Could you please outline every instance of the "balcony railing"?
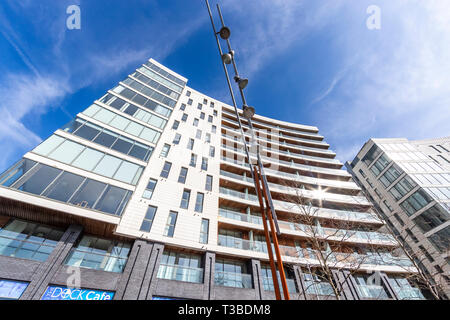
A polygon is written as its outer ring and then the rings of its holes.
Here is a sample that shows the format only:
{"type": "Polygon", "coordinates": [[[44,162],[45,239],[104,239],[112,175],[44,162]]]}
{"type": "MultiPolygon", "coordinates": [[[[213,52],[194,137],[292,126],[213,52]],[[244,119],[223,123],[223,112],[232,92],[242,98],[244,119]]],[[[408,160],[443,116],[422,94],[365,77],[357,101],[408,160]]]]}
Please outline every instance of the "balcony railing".
{"type": "Polygon", "coordinates": [[[246,288],[250,289],[253,288],[252,276],[251,274],[247,274],[230,272],[219,271],[215,271],[215,284],[219,286],[233,287],[238,288],[246,288]]]}
{"type": "Polygon", "coordinates": [[[127,262],[128,258],[110,254],[106,253],[96,253],[91,251],[87,251],[79,249],[73,248],[70,253],[66,261],[66,265],[75,266],[85,268],[110,272],[114,272],[119,273],[123,272],[127,262]]]}
{"type": "MultiPolygon", "coordinates": [[[[263,282],[263,286],[265,291],[274,291],[274,288],[273,281],[272,277],[264,277],[262,278],[263,282]]],[[[294,279],[292,279],[286,278],[287,288],[288,286],[288,292],[293,293],[294,293],[298,292],[296,284],[294,279]]],[[[282,292],[281,281],[279,276],[278,278],[278,282],[280,287],[280,291],[282,292]]]]}
{"type": "MultiPolygon", "coordinates": [[[[331,164],[335,164],[342,165],[342,164],[338,159],[322,158],[324,157],[306,155],[299,153],[281,150],[281,149],[275,147],[270,149],[263,145],[265,151],[268,152],[275,152],[286,155],[290,157],[295,157],[307,160],[326,163],[331,164]]],[[[223,133],[222,132],[222,137],[229,139],[234,142],[239,143],[241,146],[242,144],[241,140],[235,141],[233,137],[230,136],[223,133]]],[[[273,143],[276,141],[269,141],[265,139],[268,143],[273,143]]],[[[262,139],[257,139],[260,140],[262,139]]]]}
{"type": "Polygon", "coordinates": [[[174,280],[195,283],[203,283],[203,268],[196,268],[184,266],[176,265],[164,264],[160,264],[157,277],[160,279],[174,280]]]}
{"type": "Polygon", "coordinates": [[[262,218],[259,216],[244,214],[236,211],[230,210],[229,209],[219,208],[219,215],[225,218],[227,218],[239,221],[246,222],[254,224],[262,225],[263,223],[262,218]]]}
{"type": "MultiPolygon", "coordinates": [[[[330,154],[335,155],[334,151],[329,149],[317,148],[304,146],[302,145],[289,143],[284,141],[282,142],[279,141],[279,138],[275,139],[269,139],[271,140],[264,138],[265,134],[258,136],[258,139],[264,141],[271,143],[276,143],[283,146],[288,147],[292,147],[297,149],[313,151],[313,152],[325,154],[330,154]]],[[[234,135],[230,137],[233,139],[236,135],[240,140],[241,135],[240,130],[225,124],[222,124],[222,128],[225,128],[228,132],[232,131],[234,135]]],[[[249,131],[244,131],[244,135],[251,138],[251,133],[250,135],[249,131]]],[[[281,136],[281,138],[287,138],[282,136],[281,136]]]]}
{"type": "Polygon", "coordinates": [[[384,300],[389,299],[389,297],[385,290],[382,286],[372,285],[362,285],[358,284],[357,286],[357,290],[359,294],[362,298],[373,299],[384,300]]]}

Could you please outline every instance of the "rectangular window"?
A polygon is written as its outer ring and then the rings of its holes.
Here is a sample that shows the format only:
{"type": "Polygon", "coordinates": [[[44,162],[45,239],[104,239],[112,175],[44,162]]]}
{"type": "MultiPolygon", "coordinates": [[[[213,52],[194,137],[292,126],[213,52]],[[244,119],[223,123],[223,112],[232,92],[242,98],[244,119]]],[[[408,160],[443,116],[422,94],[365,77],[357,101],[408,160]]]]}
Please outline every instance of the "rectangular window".
{"type": "Polygon", "coordinates": [[[164,178],[168,178],[171,168],[172,164],[169,162],[165,162],[165,164],[164,165],[160,176],[164,178]]]}
{"type": "Polygon", "coordinates": [[[207,99],[204,99],[203,102],[203,104],[207,105],[207,99]]]}
{"type": "Polygon", "coordinates": [[[196,139],[201,139],[202,133],[203,132],[199,129],[197,129],[196,135],[196,139]]]}
{"type": "Polygon", "coordinates": [[[214,108],[215,105],[214,102],[210,102],[210,107],[213,108],[214,108]]]}
{"type": "Polygon", "coordinates": [[[197,157],[197,155],[195,154],[191,154],[190,166],[195,167],[196,167],[197,157]]]}
{"type": "Polygon", "coordinates": [[[208,122],[211,123],[213,122],[213,116],[209,115],[211,116],[208,116],[208,122]]]}
{"type": "Polygon", "coordinates": [[[201,112],[200,117],[200,119],[204,120],[205,118],[205,113],[203,112],[201,112]]]}
{"type": "Polygon", "coordinates": [[[189,205],[191,191],[187,189],[184,189],[181,201],[180,207],[184,209],[188,209],[189,205]]]}
{"type": "Polygon", "coordinates": [[[190,150],[193,150],[194,144],[195,143],[194,139],[190,138],[188,142],[187,148],[190,150]]]}
{"type": "Polygon", "coordinates": [[[214,110],[213,113],[214,116],[217,116],[218,114],[217,110],[214,110]]]}
{"type": "Polygon", "coordinates": [[[193,101],[192,99],[189,99],[187,103],[188,105],[192,105],[193,101]]]}
{"type": "Polygon", "coordinates": [[[212,191],[212,189],[213,177],[211,175],[207,175],[206,180],[205,190],[208,191],[212,191]]]}
{"type": "Polygon", "coordinates": [[[195,211],[200,213],[204,212],[203,211],[204,193],[197,193],[197,195],[195,207],[195,211]]]}
{"type": "Polygon", "coordinates": [[[170,147],[172,147],[168,144],[164,144],[164,145],[161,152],[160,156],[164,158],[167,157],[170,150],[170,147]]]}
{"type": "Polygon", "coordinates": [[[172,129],[173,129],[177,130],[179,126],[180,122],[176,120],[175,120],[173,124],[172,129]]]}
{"type": "Polygon", "coordinates": [[[181,104],[180,109],[182,111],[184,111],[186,107],[186,104],[182,103],[184,104],[181,104]]]}
{"type": "Polygon", "coordinates": [[[202,104],[200,103],[198,103],[198,109],[201,110],[202,110],[202,104]]]}
{"type": "Polygon", "coordinates": [[[202,161],[201,169],[207,171],[208,169],[208,158],[204,157],[203,156],[202,161]]]}
{"type": "Polygon", "coordinates": [[[211,158],[215,157],[215,147],[211,146],[210,145],[210,149],[209,153],[210,157],[213,157],[211,158]]]}
{"type": "Polygon", "coordinates": [[[154,179],[150,179],[145,191],[144,192],[142,197],[150,200],[151,199],[157,184],[157,180],[154,179]]]}
{"type": "Polygon", "coordinates": [[[187,91],[186,94],[187,97],[190,97],[191,96],[191,92],[189,91],[187,91]]]}
{"type": "Polygon", "coordinates": [[[217,130],[217,127],[214,125],[212,125],[212,133],[215,134],[217,130]]]}
{"type": "Polygon", "coordinates": [[[208,244],[209,225],[209,220],[207,219],[202,219],[200,231],[200,241],[198,241],[202,244],[208,244]]]}
{"type": "Polygon", "coordinates": [[[164,232],[164,236],[169,237],[173,237],[178,213],[173,211],[170,211],[167,222],[166,227],[164,232]]]}
{"type": "Polygon", "coordinates": [[[157,207],[151,206],[149,206],[141,226],[140,231],[149,232],[150,232],[152,225],[157,209],[157,207]]]}
{"type": "Polygon", "coordinates": [[[175,138],[174,136],[173,144],[178,145],[180,142],[181,138],[181,134],[176,133],[175,138]]]}
{"type": "Polygon", "coordinates": [[[206,143],[210,143],[211,141],[211,134],[210,133],[206,133],[205,140],[206,143]]]}
{"type": "Polygon", "coordinates": [[[184,113],[181,120],[182,122],[186,122],[188,118],[188,114],[184,113]]]}
{"type": "Polygon", "coordinates": [[[193,124],[196,128],[197,127],[199,123],[199,119],[195,118],[193,124]]]}
{"type": "Polygon", "coordinates": [[[182,167],[180,171],[180,172],[178,180],[179,183],[183,183],[183,185],[186,181],[188,170],[187,168],[182,167]]]}

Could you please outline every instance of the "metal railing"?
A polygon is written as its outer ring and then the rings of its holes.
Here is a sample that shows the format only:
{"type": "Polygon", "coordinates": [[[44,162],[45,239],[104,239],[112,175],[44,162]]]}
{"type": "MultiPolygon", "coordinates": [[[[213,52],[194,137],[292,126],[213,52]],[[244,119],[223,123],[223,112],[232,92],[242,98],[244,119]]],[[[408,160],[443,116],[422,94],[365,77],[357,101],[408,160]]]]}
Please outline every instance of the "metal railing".
{"type": "Polygon", "coordinates": [[[182,281],[186,282],[197,283],[203,283],[203,268],[196,268],[178,265],[165,264],[161,264],[158,271],[157,278],[161,279],[182,281]]]}

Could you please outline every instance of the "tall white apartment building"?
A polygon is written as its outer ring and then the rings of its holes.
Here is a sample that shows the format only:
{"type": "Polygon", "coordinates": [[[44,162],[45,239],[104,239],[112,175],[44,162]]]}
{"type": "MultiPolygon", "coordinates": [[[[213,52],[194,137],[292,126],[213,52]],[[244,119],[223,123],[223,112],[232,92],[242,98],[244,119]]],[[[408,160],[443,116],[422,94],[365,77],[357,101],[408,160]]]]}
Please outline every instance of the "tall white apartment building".
{"type": "MultiPolygon", "coordinates": [[[[275,297],[259,206],[245,157],[236,118],[232,107],[186,86],[187,79],[151,59],[56,132],[0,176],[0,297],[11,299],[191,299],[271,299],[275,297]]],[[[422,293],[405,275],[415,272],[410,260],[390,254],[398,244],[390,235],[378,232],[383,224],[343,166],[315,127],[285,122],[256,115],[253,123],[263,150],[263,160],[281,230],[279,241],[292,299],[336,299],[328,283],[320,281],[316,275],[318,264],[317,252],[308,246],[308,236],[294,220],[303,213],[293,201],[296,190],[289,183],[300,183],[304,198],[318,212],[314,222],[321,235],[324,248],[341,266],[333,271],[340,299],[423,299],[422,293]],[[352,235],[342,240],[339,252],[329,252],[337,239],[324,240],[327,232],[342,232],[331,227],[335,221],[350,221],[352,235]],[[338,259],[345,254],[353,260],[364,258],[356,270],[346,270],[346,262],[338,259]],[[379,276],[376,284],[369,281],[375,270],[379,276]]],[[[244,130],[249,127],[243,119],[244,130]]]]}
{"type": "Polygon", "coordinates": [[[417,263],[434,284],[441,288],[443,296],[450,297],[450,268],[449,264],[450,244],[450,137],[445,138],[411,141],[403,138],[399,139],[371,139],[363,147],[351,163],[347,163],[347,167],[354,176],[360,186],[367,190],[367,194],[398,238],[415,257],[417,263]]]}

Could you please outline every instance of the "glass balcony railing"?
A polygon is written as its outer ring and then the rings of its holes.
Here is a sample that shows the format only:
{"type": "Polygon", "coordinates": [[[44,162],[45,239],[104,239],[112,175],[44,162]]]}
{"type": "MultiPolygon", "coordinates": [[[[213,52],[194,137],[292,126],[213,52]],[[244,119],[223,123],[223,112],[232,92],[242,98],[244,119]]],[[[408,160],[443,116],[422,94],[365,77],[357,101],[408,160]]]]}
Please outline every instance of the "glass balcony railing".
{"type": "MultiPolygon", "coordinates": [[[[330,154],[335,155],[335,152],[333,150],[320,148],[309,147],[301,145],[289,143],[284,141],[282,142],[278,139],[266,139],[263,134],[262,136],[258,136],[258,140],[265,142],[274,143],[283,146],[288,147],[292,147],[297,149],[310,151],[323,154],[330,154]]],[[[226,132],[229,134],[226,136],[233,140],[237,137],[239,142],[241,142],[241,135],[240,130],[232,127],[222,123],[222,128],[226,129],[226,132]]],[[[249,131],[244,131],[244,136],[251,138],[249,131]]]]}
{"type": "Polygon", "coordinates": [[[219,215],[225,218],[227,218],[239,221],[262,225],[263,222],[261,217],[260,216],[250,215],[245,214],[235,211],[227,209],[221,208],[219,208],[219,215]]]}
{"type": "Polygon", "coordinates": [[[252,275],[248,274],[229,272],[219,271],[215,271],[215,278],[214,280],[216,285],[221,286],[240,288],[245,288],[249,289],[253,288],[252,275]]]}
{"type": "MultiPolygon", "coordinates": [[[[262,278],[263,282],[263,286],[265,291],[274,291],[274,288],[273,281],[272,277],[264,277],[262,278]]],[[[286,278],[287,288],[288,286],[288,292],[293,293],[294,293],[298,292],[296,284],[294,279],[292,279],[286,278]]],[[[278,282],[280,287],[280,291],[283,292],[282,290],[281,281],[280,277],[278,277],[278,282]]]]}
{"type": "Polygon", "coordinates": [[[305,286],[306,290],[305,290],[307,294],[319,296],[333,296],[335,295],[332,287],[330,283],[325,282],[313,281],[305,281],[305,286]]]}
{"type": "Polygon", "coordinates": [[[160,279],[174,280],[195,283],[203,283],[203,268],[196,268],[178,265],[160,264],[157,277],[160,279]]]}
{"type": "Polygon", "coordinates": [[[372,285],[362,285],[358,284],[357,286],[357,290],[361,298],[384,300],[389,299],[389,297],[387,293],[383,287],[382,286],[372,285]]]}
{"type": "Polygon", "coordinates": [[[267,252],[267,246],[264,242],[256,241],[252,241],[239,238],[221,235],[219,233],[218,240],[218,245],[221,246],[238,249],[245,250],[268,253],[267,252]]]}
{"type": "Polygon", "coordinates": [[[396,291],[397,295],[400,300],[425,300],[425,298],[419,288],[409,287],[400,288],[398,287],[393,289],[396,291]]]}
{"type": "MultiPolygon", "coordinates": [[[[266,127],[275,129],[281,132],[282,131],[294,134],[308,136],[313,137],[317,137],[323,139],[324,137],[318,133],[306,132],[299,130],[290,129],[276,125],[273,125],[262,122],[256,119],[252,119],[253,124],[257,124],[266,127]]],[[[228,118],[223,118],[223,120],[225,120],[236,123],[236,125],[238,121],[234,120],[235,115],[234,112],[229,112],[228,110],[222,109],[222,112],[233,117],[233,120],[232,120],[228,118]]],[[[244,124],[242,125],[247,127],[247,124],[243,123],[244,124]]],[[[241,115],[242,119],[245,121],[243,116],[241,115]]],[[[315,140],[313,141],[317,141],[319,140],[315,140]]],[[[289,137],[291,137],[290,134],[289,137]]],[[[259,128],[254,128],[257,129],[259,128]]]]}
{"type": "Polygon", "coordinates": [[[104,253],[99,253],[73,248],[70,253],[66,261],[66,265],[74,266],[104,271],[111,272],[122,273],[126,265],[128,258],[117,255],[108,254],[104,253]]]}
{"type": "MultiPolygon", "coordinates": [[[[261,141],[258,141],[263,148],[265,152],[275,152],[281,154],[286,155],[290,157],[294,157],[312,161],[321,162],[329,164],[333,164],[342,165],[342,163],[337,159],[333,159],[325,158],[317,156],[312,156],[306,155],[299,153],[281,150],[281,149],[275,147],[270,149],[265,146],[263,140],[263,144],[261,144],[261,141]]],[[[242,149],[242,144],[241,140],[235,141],[234,138],[223,133],[222,132],[222,137],[229,139],[232,143],[236,143],[235,142],[240,144],[242,149]]],[[[277,141],[269,141],[265,140],[270,143],[274,143],[277,141]]],[[[257,139],[260,140],[262,139],[257,139]]]]}
{"type": "MultiPolygon", "coordinates": [[[[275,165],[282,165],[289,168],[300,169],[300,170],[314,172],[327,174],[341,176],[345,176],[350,177],[349,173],[343,170],[339,169],[333,169],[307,165],[301,164],[291,161],[291,162],[273,158],[265,157],[267,156],[261,156],[261,159],[271,163],[275,165]]],[[[246,156],[245,151],[240,148],[235,148],[222,144],[222,148],[242,156],[246,156]]],[[[256,157],[250,153],[250,155],[252,162],[256,163],[256,157]]],[[[221,158],[224,158],[223,154],[221,158]]]]}

